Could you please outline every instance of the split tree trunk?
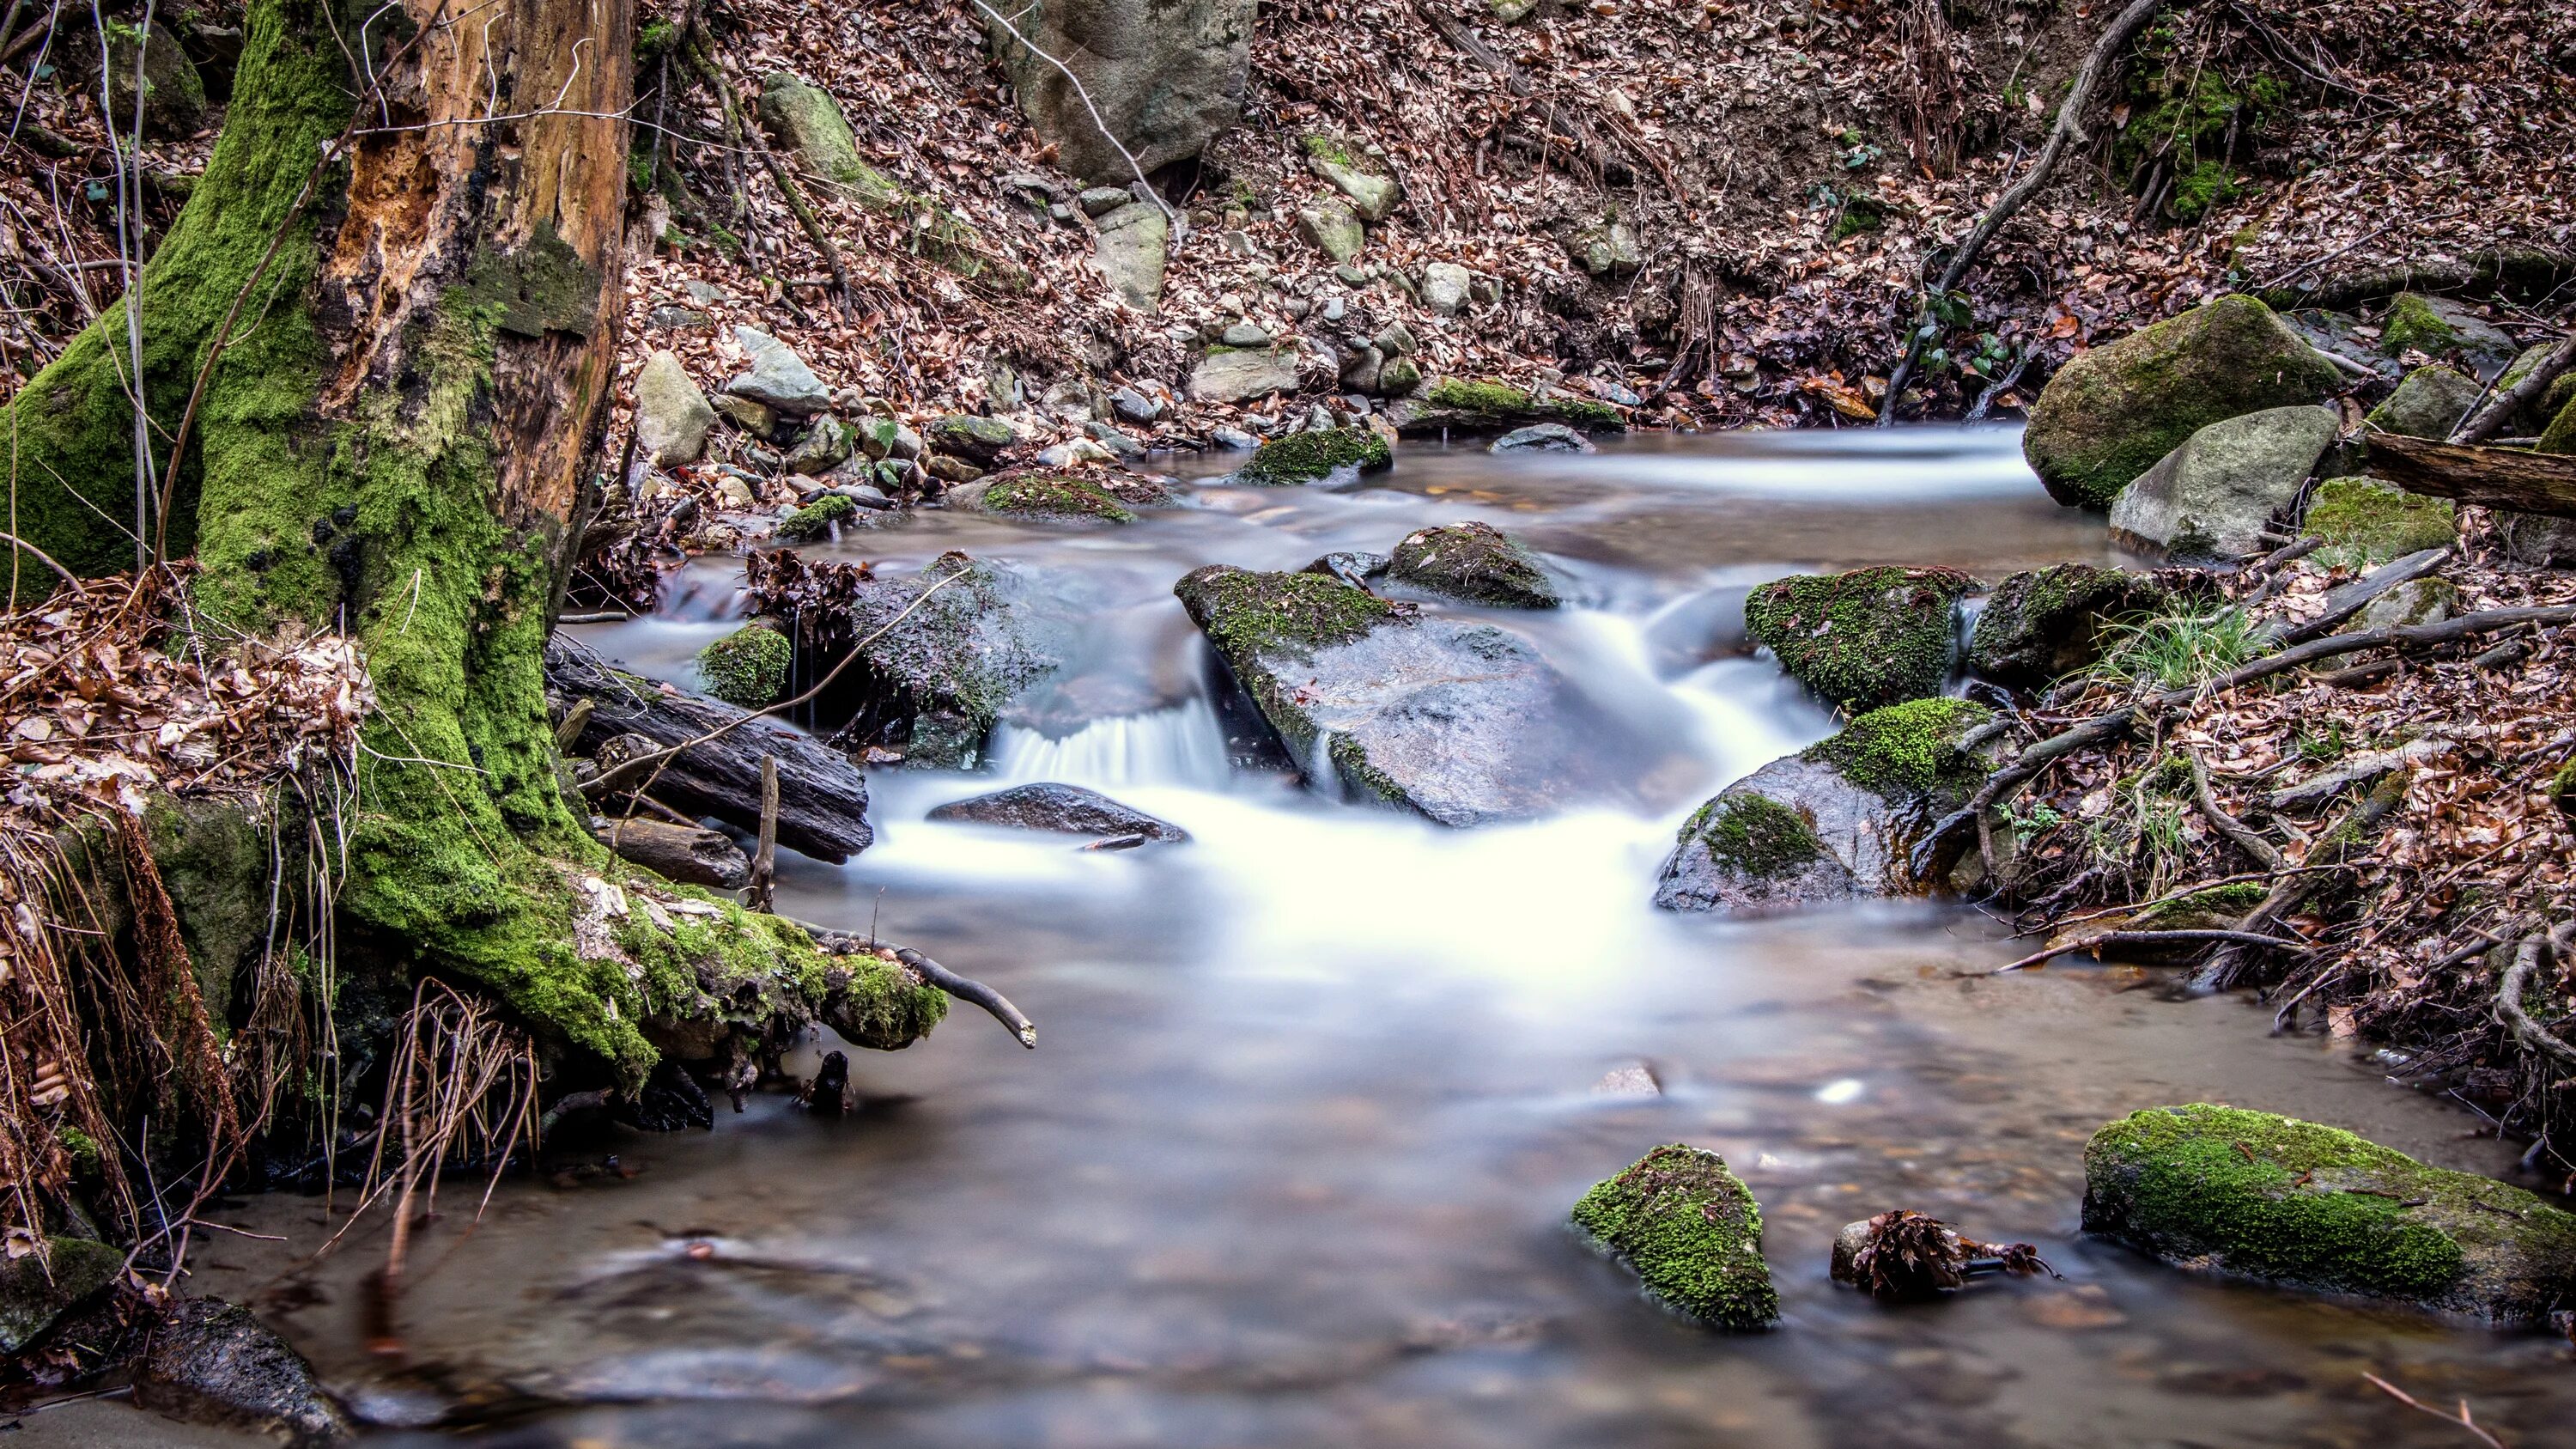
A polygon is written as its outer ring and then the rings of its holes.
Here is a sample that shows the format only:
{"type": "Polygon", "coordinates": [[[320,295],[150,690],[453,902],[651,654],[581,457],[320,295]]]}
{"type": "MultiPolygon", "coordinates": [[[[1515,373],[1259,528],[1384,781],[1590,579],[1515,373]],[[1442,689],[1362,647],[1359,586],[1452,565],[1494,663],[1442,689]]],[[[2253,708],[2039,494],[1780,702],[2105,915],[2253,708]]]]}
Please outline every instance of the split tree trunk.
{"type": "MultiPolygon", "coordinates": [[[[140,283],[143,383],[158,473],[183,454],[167,527],[168,554],[199,557],[193,608],[214,635],[345,629],[361,640],[383,707],[365,734],[342,915],[390,957],[473,975],[522,1012],[632,1072],[651,1059],[622,970],[575,955],[563,862],[598,858],[558,787],[540,663],[565,538],[576,535],[585,463],[610,401],[618,317],[633,30],[632,0],[506,0],[471,8],[414,0],[380,13],[364,0],[252,0],[235,98],[205,174],[140,283]]],[[[8,407],[15,532],[85,574],[133,566],[136,506],[124,315],[112,310],[8,407]]]]}

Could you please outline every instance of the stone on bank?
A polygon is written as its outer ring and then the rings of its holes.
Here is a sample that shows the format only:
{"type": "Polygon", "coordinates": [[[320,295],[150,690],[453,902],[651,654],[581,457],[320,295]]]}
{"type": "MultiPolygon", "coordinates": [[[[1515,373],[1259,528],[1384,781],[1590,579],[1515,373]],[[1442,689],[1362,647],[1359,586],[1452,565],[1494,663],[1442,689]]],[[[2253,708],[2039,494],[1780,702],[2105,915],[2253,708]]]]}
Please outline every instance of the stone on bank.
{"type": "Polygon", "coordinates": [[[1762,1218],[1756,1199],[1717,1153],[1681,1144],[1657,1146],[1620,1174],[1595,1185],[1574,1205],[1570,1220],[1594,1241],[1634,1270],[1650,1296],[1713,1327],[1739,1331],[1761,1330],[1778,1322],[1780,1305],[1762,1254],[1762,1218]]]}
{"type": "Polygon", "coordinates": [[[1795,575],[1755,588],[1746,600],[1746,623],[1751,638],[1772,651],[1788,674],[1835,706],[1858,711],[1938,692],[1950,665],[1955,605],[1975,586],[1969,575],[1945,568],[1876,567],[1832,575],[1795,575]]]}
{"type": "Polygon", "coordinates": [[[2480,1176],[2432,1167],[2343,1130],[2262,1112],[2205,1104],[2146,1109],[2100,1128],[2087,1146],[2083,1227],[2170,1262],[2305,1288],[2392,1299],[2504,1323],[2533,1323],[2576,1301],[2576,1217],[2523,1190],[2480,1176]]]}
{"type": "Polygon", "coordinates": [[[2303,486],[2339,433],[2339,421],[2331,409],[2295,405],[2244,414],[2201,428],[2127,487],[2111,505],[2108,524],[2116,542],[2151,556],[2186,563],[2226,563],[2265,551],[2264,529],[2274,517],[2294,504],[2303,486]]]}

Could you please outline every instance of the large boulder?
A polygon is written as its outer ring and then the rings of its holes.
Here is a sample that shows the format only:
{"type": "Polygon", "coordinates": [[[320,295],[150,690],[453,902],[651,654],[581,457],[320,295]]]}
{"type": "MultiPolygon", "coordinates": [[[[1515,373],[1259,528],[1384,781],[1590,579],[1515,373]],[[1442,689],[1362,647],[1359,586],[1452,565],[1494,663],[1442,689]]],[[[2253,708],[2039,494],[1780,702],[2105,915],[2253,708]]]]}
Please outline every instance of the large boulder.
{"type": "Polygon", "coordinates": [[[1745,601],[1747,631],[1755,642],[1771,649],[1787,673],[1835,706],[1857,711],[1937,693],[1948,671],[1954,634],[1955,604],[1975,587],[1972,578],[1953,569],[1886,567],[1856,570],[1836,575],[1795,575],[1755,588],[1745,601]]]}
{"type": "Polygon", "coordinates": [[[1905,702],[1862,715],[1842,732],[1800,753],[1773,761],[1724,789],[1692,814],[1659,872],[1654,904],[1665,909],[1740,912],[1799,906],[1850,897],[1907,894],[1919,889],[1907,862],[1912,835],[1965,802],[1985,777],[1988,760],[1964,746],[1969,733],[1992,718],[1986,707],[1950,697],[1905,702]]]}
{"type": "Polygon", "coordinates": [[[1193,401],[1235,404],[1275,393],[1295,393],[1300,385],[1298,351],[1292,347],[1261,347],[1239,348],[1212,346],[1191,371],[1185,388],[1193,401]]]}
{"type": "Polygon", "coordinates": [[[2539,1321],[2576,1300],[2576,1217],[2526,1191],[2476,1175],[2434,1168],[2338,1128],[2209,1103],[2144,1109],[2099,1129],[2087,1145],[2083,1227],[2173,1263],[2307,1288],[2393,1299],[2509,1324],[2539,1321]]]}
{"type": "Polygon", "coordinates": [[[2485,392],[2480,383],[2447,366],[2429,365],[2410,372],[2391,394],[2367,415],[2366,423],[2379,431],[2436,440],[2445,439],[2485,392]]]}
{"type": "Polygon", "coordinates": [[[0,1357],[13,1356],[44,1333],[67,1311],[110,1285],[124,1264],[122,1251],[89,1239],[59,1236],[46,1239],[39,1251],[0,1257],[0,1357]]]}
{"type": "Polygon", "coordinates": [[[1542,563],[1514,538],[1486,523],[1471,521],[1455,525],[1417,530],[1397,543],[1386,574],[1393,581],[1442,596],[1497,607],[1542,609],[1558,607],[1562,600],[1542,563]]]}
{"type": "Polygon", "coordinates": [[[1581,1231],[1636,1272],[1647,1295],[1713,1327],[1741,1331],[1766,1329],[1779,1319],[1779,1301],[1762,1254],[1762,1213],[1751,1192],[1715,1152],[1678,1143],[1654,1148],[1622,1172],[1593,1186],[1575,1205],[1570,1218],[1581,1231]]]}
{"type": "Polygon", "coordinates": [[[738,324],[734,330],[735,339],[748,355],[746,369],[726,382],[724,390],[730,395],[745,398],[779,412],[801,416],[820,413],[831,405],[831,391],[792,349],[760,329],[738,324]]]}
{"type": "Polygon", "coordinates": [[[2321,406],[2292,406],[2245,414],[2201,428],[2122,492],[2110,509],[2111,536],[2123,545],[2150,556],[2188,563],[2225,563],[2264,551],[2263,531],[2276,514],[2292,505],[2340,429],[2335,413],[2321,406]]]}
{"type": "Polygon", "coordinates": [[[988,15],[989,32],[1021,106],[1043,136],[1058,145],[1065,168],[1085,181],[1121,183],[1198,155],[1207,142],[1236,123],[1248,78],[1256,0],[1042,0],[1012,9],[1009,29],[988,15]],[[1079,86],[1054,63],[1069,67],[1079,86]]]}
{"type": "Polygon", "coordinates": [[[2025,457],[2058,502],[2104,508],[2133,480],[2209,424],[2248,413],[2320,400],[2340,387],[2340,373],[2258,300],[2232,295],[2078,355],[2053,375],[2033,407],[2023,441],[2025,457]]]}
{"type": "Polygon", "coordinates": [[[1618,788],[1599,763],[1619,753],[1604,744],[1625,734],[1620,722],[1583,698],[1527,641],[1502,628],[1453,618],[1427,617],[1322,573],[1259,573],[1217,565],[1182,578],[1174,591],[1285,747],[1321,783],[1458,826],[1534,816],[1568,802],[1574,792],[1618,788]]]}
{"type": "Polygon", "coordinates": [[[180,1419],[280,1436],[299,1449],[349,1440],[354,1430],[342,1409],[319,1384],[309,1362],[242,1307],[200,1297],[182,1302],[154,1332],[134,1379],[133,1397],[139,1406],[180,1419]]]}
{"type": "Polygon", "coordinates": [[[635,401],[634,428],[637,447],[663,467],[693,463],[702,458],[706,441],[717,415],[705,396],[672,351],[662,350],[654,352],[639,372],[634,385],[635,401]]]}
{"type": "Polygon", "coordinates": [[[929,820],[993,825],[1028,830],[1106,838],[1140,836],[1150,841],[1179,842],[1188,840],[1186,831],[1086,788],[1054,783],[1035,783],[1016,786],[935,807],[926,814],[929,820]]]}
{"type": "Polygon", "coordinates": [[[2373,480],[2361,478],[2335,478],[2319,485],[2303,519],[2302,531],[2324,540],[2320,560],[2355,567],[2377,565],[2421,550],[2455,544],[2457,537],[2456,505],[2451,500],[2410,493],[2373,480]]]}
{"type": "Polygon", "coordinates": [[[1329,480],[1339,473],[1348,476],[1385,470],[1393,466],[1392,449],[1383,437],[1367,428],[1344,427],[1297,432],[1262,444],[1247,463],[1232,476],[1235,482],[1258,486],[1288,486],[1329,480]]]}
{"type": "Polygon", "coordinates": [[[1094,264],[1111,286],[1129,305],[1146,312],[1158,307],[1167,267],[1169,220],[1160,207],[1137,201],[1114,208],[1098,218],[1094,264]]]}
{"type": "Polygon", "coordinates": [[[2009,575],[1983,604],[1971,634],[1966,662],[1977,675],[2016,689],[2036,689],[2099,658],[2108,642],[2106,625],[2124,615],[2151,613],[2166,603],[2167,591],[2149,577],[2078,562],[2009,575]]]}

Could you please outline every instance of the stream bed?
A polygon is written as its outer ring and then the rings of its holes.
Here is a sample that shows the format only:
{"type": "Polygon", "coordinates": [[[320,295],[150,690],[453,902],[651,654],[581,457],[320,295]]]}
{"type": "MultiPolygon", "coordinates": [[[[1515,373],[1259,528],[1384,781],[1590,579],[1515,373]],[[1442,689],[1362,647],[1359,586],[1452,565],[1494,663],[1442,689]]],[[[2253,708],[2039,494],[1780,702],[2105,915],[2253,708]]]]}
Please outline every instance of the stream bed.
{"type": "MultiPolygon", "coordinates": [[[[234,1219],[290,1240],[222,1239],[202,1254],[195,1287],[251,1301],[378,1423],[453,1415],[479,1443],[519,1446],[1802,1446],[2459,1445],[2468,1437],[2371,1389],[2374,1372],[2439,1405],[2462,1398],[2515,1446],[2572,1442],[2576,1392],[2563,1342],[2187,1275],[2076,1234],[2084,1139],[2106,1119],[2146,1105],[2212,1099],[2331,1122],[2443,1165],[2508,1175],[2516,1155],[2468,1113],[2395,1088],[2352,1042],[2268,1036],[2269,1014],[2238,998],[2181,998],[2159,973],[2088,965],[1965,980],[2019,953],[1996,922],[1960,906],[1881,903],[1747,922],[1656,912],[1651,882],[1680,820],[1723,783],[1830,732],[1830,719],[1741,640],[1743,591],[1782,572],[1881,563],[1954,564],[1982,575],[2109,554],[2100,517],[2056,508],[2023,468],[2014,432],[1929,430],[1628,440],[1586,458],[1405,447],[1395,470],[1346,487],[1254,491],[1208,482],[1130,527],[1079,529],[923,511],[826,547],[902,573],[953,547],[1022,565],[1079,624],[1063,669],[1017,702],[982,775],[875,771],[876,846],[843,868],[782,856],[781,911],[911,944],[1007,993],[1039,1023],[1035,1053],[969,1007],[907,1052],[854,1054],[860,1116],[821,1121],[768,1094],[706,1133],[603,1136],[616,1170],[502,1183],[477,1225],[474,1186],[452,1181],[413,1253],[400,1368],[365,1354],[360,1279],[382,1259],[381,1223],[316,1268],[288,1271],[336,1225],[319,1199],[268,1198],[234,1219]],[[1201,563],[1292,569],[1331,549],[1385,551],[1412,528],[1475,517],[1517,532],[1565,571],[1568,609],[1504,616],[1650,747],[1612,765],[1629,790],[1535,822],[1460,832],[1308,792],[1260,755],[1170,585],[1201,563]],[[1660,1311],[1565,1226],[1575,1197],[1659,1142],[1717,1148],[1758,1194],[1786,1322],[1762,1336],[1716,1336],[1660,1311]],[[1827,1244],[1840,1224],[1904,1205],[1984,1239],[2032,1241],[2065,1278],[1991,1282],[1946,1303],[1887,1310],[1826,1281],[1827,1244]],[[1117,852],[923,817],[936,804],[1032,779],[1087,785],[1185,827],[1189,844],[1117,852]],[[1595,1091],[1604,1075],[1642,1064],[1660,1096],[1595,1091]]],[[[663,678],[729,627],[738,560],[705,558],[670,578],[664,616],[580,631],[601,652],[663,678]]],[[[444,1442],[456,1432],[381,1430],[386,1443],[444,1442]]]]}

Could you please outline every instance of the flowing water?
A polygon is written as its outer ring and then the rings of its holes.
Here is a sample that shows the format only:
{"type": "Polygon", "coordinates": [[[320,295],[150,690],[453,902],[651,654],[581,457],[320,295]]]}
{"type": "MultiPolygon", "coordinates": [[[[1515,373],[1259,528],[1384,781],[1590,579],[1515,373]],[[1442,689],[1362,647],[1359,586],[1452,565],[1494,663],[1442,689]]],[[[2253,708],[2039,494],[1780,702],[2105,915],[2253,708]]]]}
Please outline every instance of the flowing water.
{"type": "MultiPolygon", "coordinates": [[[[491,1444],[591,1446],[2454,1445],[2467,1437],[2370,1389],[2375,1372],[2436,1403],[2463,1398],[2515,1445],[2576,1441],[2564,1344],[2182,1274],[2076,1234],[2083,1140],[2109,1116],[2168,1101],[2218,1099],[2344,1124],[2442,1164],[2509,1173],[2514,1156],[2467,1115],[2394,1088],[2346,1042],[2267,1037],[2268,1014],[2236,999],[2180,999],[2149,973],[2097,966],[1965,980],[2019,951],[1976,912],[1916,902],[1739,923],[1655,912],[1648,895],[1678,820],[1724,782],[1828,732],[1829,720],[1740,638],[1743,591],[1787,571],[1887,562],[1956,564],[1984,575],[2106,552],[2100,520],[2050,505],[2004,431],[1640,439],[1582,459],[1407,448],[1394,472],[1341,489],[1195,488],[1192,506],[1086,531],[923,512],[834,545],[899,572],[955,547],[1021,564],[1077,625],[1063,671],[1017,704],[984,776],[887,771],[872,779],[879,844],[846,867],[783,860],[783,911],[908,942],[1006,992],[1040,1023],[1034,1054],[970,1009],[903,1054],[857,1053],[858,1119],[814,1120],[772,1094],[707,1133],[606,1138],[618,1170],[503,1185],[478,1226],[452,1184],[402,1304],[407,1368],[364,1356],[356,1283],[382,1246],[362,1240],[309,1274],[277,1275],[328,1230],[318,1199],[257,1203],[251,1216],[292,1243],[219,1242],[199,1286],[249,1295],[379,1420],[451,1412],[491,1444]],[[1543,821],[1460,833],[1302,790],[1231,701],[1169,588],[1203,562],[1291,569],[1330,549],[1385,550],[1413,527],[1470,517],[1518,531],[1566,572],[1571,608],[1505,618],[1653,748],[1604,741],[1630,790],[1543,821]],[[1658,1142],[1718,1148],[1760,1196],[1787,1321],[1765,1336],[1717,1337],[1662,1312],[1564,1226],[1575,1197],[1658,1142]],[[2065,1279],[1990,1283],[1947,1303],[1889,1311],[1826,1281],[1827,1244],[1841,1223],[1905,1205],[1989,1239],[2031,1240],[2065,1279]],[[1087,854],[1065,839],[925,822],[925,811],[1003,780],[1086,784],[1186,827],[1188,845],[1087,854]],[[1596,1093],[1603,1074],[1643,1063],[1661,1096],[1596,1093]]],[[[731,613],[736,564],[706,558],[672,579],[668,616],[584,633],[643,672],[676,678],[731,613]]]]}

